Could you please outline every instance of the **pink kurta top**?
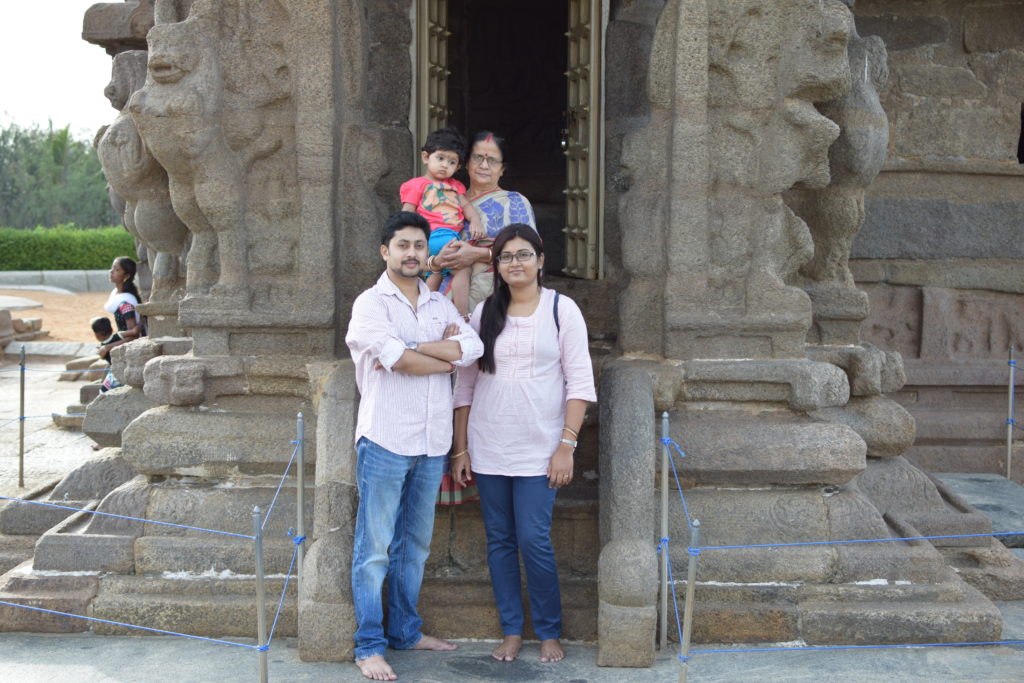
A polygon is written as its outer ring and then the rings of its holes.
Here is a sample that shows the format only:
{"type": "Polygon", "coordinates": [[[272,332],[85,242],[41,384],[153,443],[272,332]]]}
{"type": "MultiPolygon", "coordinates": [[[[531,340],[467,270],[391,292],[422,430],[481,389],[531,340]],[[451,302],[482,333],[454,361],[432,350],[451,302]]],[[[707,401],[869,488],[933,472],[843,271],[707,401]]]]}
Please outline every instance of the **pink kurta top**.
{"type": "MultiPolygon", "coordinates": [[[[508,317],[504,329],[497,337],[494,351],[496,370],[494,374],[480,372],[476,363],[460,370],[455,396],[455,407],[471,405],[468,426],[468,444],[473,471],[477,473],[512,476],[546,475],[549,461],[561,438],[567,399],[577,399],[593,402],[596,396],[585,321],[577,305],[568,297],[560,295],[558,313],[562,330],[557,330],[553,315],[554,290],[542,289],[540,301],[534,313],[527,317],[508,317]]],[[[483,303],[474,310],[470,325],[479,332],[483,303]]]]}

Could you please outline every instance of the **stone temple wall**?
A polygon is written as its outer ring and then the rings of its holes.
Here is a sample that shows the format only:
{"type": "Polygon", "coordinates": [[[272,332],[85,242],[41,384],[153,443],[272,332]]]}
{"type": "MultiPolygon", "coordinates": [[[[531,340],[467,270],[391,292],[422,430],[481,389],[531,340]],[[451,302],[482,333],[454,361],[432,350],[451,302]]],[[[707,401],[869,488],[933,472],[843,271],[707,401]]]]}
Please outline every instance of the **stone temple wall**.
{"type": "MultiPolygon", "coordinates": [[[[890,79],[879,95],[890,125],[888,157],[875,183],[867,191],[865,224],[853,244],[851,268],[859,287],[869,294],[871,311],[862,331],[865,340],[902,354],[906,363],[907,387],[894,397],[912,412],[917,422],[918,438],[908,455],[928,470],[1006,473],[1005,440],[1007,346],[1024,346],[1024,151],[1020,143],[1024,94],[1024,2],[1017,0],[978,3],[860,0],[853,9],[860,34],[881,36],[888,48],[890,79]]],[[[1017,448],[1013,479],[1024,483],[1024,452],[1017,448]]]]}

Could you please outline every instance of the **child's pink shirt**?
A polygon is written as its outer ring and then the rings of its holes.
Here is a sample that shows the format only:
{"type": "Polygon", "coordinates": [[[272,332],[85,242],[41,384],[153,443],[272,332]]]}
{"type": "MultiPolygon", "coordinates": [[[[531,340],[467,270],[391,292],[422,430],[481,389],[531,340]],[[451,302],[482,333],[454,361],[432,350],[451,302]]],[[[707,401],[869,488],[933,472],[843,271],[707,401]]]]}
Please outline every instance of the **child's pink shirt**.
{"type": "Polygon", "coordinates": [[[400,189],[400,201],[416,206],[416,211],[428,221],[432,231],[441,228],[450,229],[458,233],[463,229],[464,216],[458,197],[466,192],[465,185],[454,179],[440,181],[425,177],[416,177],[403,184],[400,189]]]}

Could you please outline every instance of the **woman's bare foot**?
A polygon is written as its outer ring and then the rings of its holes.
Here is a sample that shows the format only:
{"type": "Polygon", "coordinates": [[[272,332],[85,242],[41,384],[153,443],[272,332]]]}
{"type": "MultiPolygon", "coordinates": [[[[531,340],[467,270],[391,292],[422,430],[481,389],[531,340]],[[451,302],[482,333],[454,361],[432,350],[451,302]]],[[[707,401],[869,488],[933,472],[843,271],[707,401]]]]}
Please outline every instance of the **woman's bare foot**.
{"type": "Polygon", "coordinates": [[[558,638],[542,640],[540,645],[541,651],[540,662],[558,662],[565,658],[565,652],[558,638]]]}
{"type": "Polygon", "coordinates": [[[492,652],[492,657],[498,661],[511,662],[515,660],[522,646],[522,636],[518,635],[504,636],[502,643],[492,652]]]}
{"type": "Polygon", "coordinates": [[[396,681],[398,677],[382,655],[375,655],[355,662],[365,677],[372,680],[383,681],[396,681]]]}
{"type": "Polygon", "coordinates": [[[457,645],[435,637],[427,635],[422,635],[421,638],[412,649],[417,650],[446,651],[451,651],[457,649],[457,645]]]}

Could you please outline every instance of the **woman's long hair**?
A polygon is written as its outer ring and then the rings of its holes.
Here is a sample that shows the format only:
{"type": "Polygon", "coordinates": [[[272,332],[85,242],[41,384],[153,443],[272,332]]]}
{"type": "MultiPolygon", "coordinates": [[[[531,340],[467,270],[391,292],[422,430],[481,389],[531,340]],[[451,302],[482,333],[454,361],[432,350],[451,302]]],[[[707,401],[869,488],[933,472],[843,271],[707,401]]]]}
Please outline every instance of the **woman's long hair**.
{"type": "MultiPolygon", "coordinates": [[[[521,223],[514,223],[507,226],[497,234],[491,247],[494,282],[493,292],[484,302],[481,318],[480,335],[484,347],[484,351],[478,362],[479,370],[493,374],[496,368],[494,353],[494,342],[504,328],[511,297],[509,286],[501,276],[498,267],[498,258],[507,243],[512,239],[521,238],[530,243],[537,255],[538,261],[543,254],[542,242],[538,234],[531,226],[521,223]]],[[[537,281],[539,286],[543,278],[542,269],[538,268],[537,281]]]]}
{"type": "Polygon", "coordinates": [[[137,270],[137,266],[135,261],[128,257],[118,257],[114,260],[128,276],[126,280],[122,283],[121,291],[133,295],[140,304],[141,302],[141,297],[134,281],[137,270]]]}

